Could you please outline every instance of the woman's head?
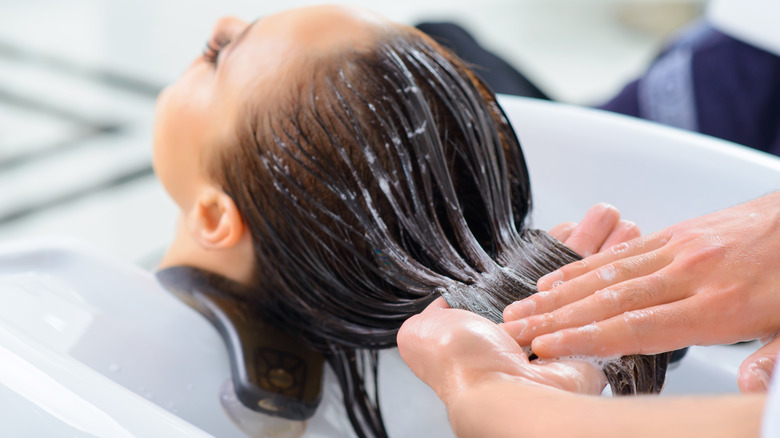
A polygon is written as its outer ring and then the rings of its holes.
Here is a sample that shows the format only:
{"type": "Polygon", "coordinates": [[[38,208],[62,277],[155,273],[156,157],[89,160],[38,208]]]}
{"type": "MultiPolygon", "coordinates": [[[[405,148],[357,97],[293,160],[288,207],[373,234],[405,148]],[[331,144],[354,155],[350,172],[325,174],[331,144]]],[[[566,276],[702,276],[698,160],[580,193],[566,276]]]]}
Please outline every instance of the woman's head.
{"type": "MultiPolygon", "coordinates": [[[[245,280],[248,268],[236,269],[237,259],[246,260],[249,246],[241,240],[241,223],[226,231],[221,213],[230,213],[230,199],[220,198],[220,187],[216,185],[211,172],[216,158],[224,149],[235,144],[237,127],[245,121],[244,117],[249,109],[272,111],[286,93],[306,80],[308,64],[316,61],[321,62],[341,51],[354,50],[370,45],[377,34],[392,24],[380,17],[365,11],[329,6],[322,6],[285,11],[248,23],[234,17],[221,18],[216,24],[203,55],[195,59],[178,81],[164,90],[158,100],[155,135],[154,164],[158,177],[181,210],[179,235],[169,254],[168,264],[185,261],[195,264],[218,265],[220,259],[228,258],[234,263],[228,263],[230,276],[245,280]]],[[[230,224],[241,217],[228,215],[230,224]]]]}
{"type": "Polygon", "coordinates": [[[243,259],[254,261],[242,274],[244,282],[254,282],[265,310],[293,329],[301,310],[315,314],[317,322],[296,328],[320,348],[331,341],[391,346],[399,324],[434,298],[433,291],[507,274],[497,262],[519,238],[515,229],[524,219],[530,204],[527,174],[516,138],[491,93],[461,62],[415,29],[387,22],[371,14],[335,7],[314,7],[273,15],[248,26],[233,18],[219,21],[211,44],[224,45],[215,63],[200,58],[160,99],[155,164],[162,181],[182,210],[183,224],[195,246],[205,248],[204,254],[217,254],[225,248],[242,251],[243,259]]]}

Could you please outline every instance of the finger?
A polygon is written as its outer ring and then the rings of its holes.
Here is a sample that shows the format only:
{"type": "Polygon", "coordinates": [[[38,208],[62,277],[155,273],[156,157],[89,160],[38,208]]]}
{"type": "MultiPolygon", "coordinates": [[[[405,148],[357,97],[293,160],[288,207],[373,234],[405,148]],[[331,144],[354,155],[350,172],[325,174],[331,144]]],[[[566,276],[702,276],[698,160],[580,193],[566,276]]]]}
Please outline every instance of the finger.
{"type": "Polygon", "coordinates": [[[450,307],[445,298],[440,296],[429,304],[421,313],[422,314],[428,313],[440,309],[449,309],[450,307]]]}
{"type": "Polygon", "coordinates": [[[570,235],[563,243],[570,248],[579,254],[585,257],[589,256],[597,252],[601,247],[619,221],[620,215],[617,209],[609,204],[601,203],[590,208],[586,213],[582,220],[572,231],[570,235]]]}
{"type": "Polygon", "coordinates": [[[548,234],[559,241],[563,243],[570,236],[573,229],[577,226],[577,222],[564,222],[564,223],[557,225],[548,231],[548,234]]]}
{"type": "Polygon", "coordinates": [[[577,328],[570,328],[535,338],[532,343],[532,350],[540,357],[555,357],[571,355],[599,356],[603,357],[632,354],[655,354],[697,344],[710,344],[729,340],[718,338],[718,334],[711,328],[723,325],[722,316],[714,312],[704,310],[707,297],[696,295],[686,299],[645,309],[628,312],[600,322],[577,328]]]}
{"type": "Polygon", "coordinates": [[[613,246],[610,250],[598,253],[579,261],[571,263],[556,270],[544,276],[537,281],[537,287],[539,291],[546,291],[564,282],[578,277],[614,261],[643,254],[660,248],[668,242],[668,236],[667,232],[661,232],[636,239],[613,246]]]}
{"type": "Polygon", "coordinates": [[[569,328],[585,326],[594,321],[603,321],[626,312],[652,307],[678,300],[684,297],[683,293],[681,288],[671,288],[664,272],[658,272],[629,281],[620,283],[597,292],[580,300],[548,313],[533,316],[506,324],[504,328],[521,345],[529,345],[533,339],[539,336],[569,328]]]}
{"type": "Polygon", "coordinates": [[[641,236],[641,232],[638,226],[633,221],[620,220],[614,228],[599,250],[599,252],[604,251],[618,244],[632,240],[641,236]]]}
{"type": "MultiPolygon", "coordinates": [[[[509,321],[549,312],[591,296],[595,292],[626,281],[656,273],[671,263],[672,257],[662,252],[654,251],[611,263],[586,273],[575,279],[567,282],[558,284],[552,289],[537,293],[525,299],[509,305],[504,311],[504,321],[509,321]]],[[[642,282],[633,284],[637,286],[644,286],[642,282]]],[[[649,279],[648,282],[657,281],[661,279],[649,279]]],[[[638,288],[640,292],[645,288],[638,288]]]]}
{"type": "Polygon", "coordinates": [[[763,392],[767,391],[776,363],[777,356],[780,351],[780,337],[775,336],[771,341],[744,360],[739,369],[738,374],[738,385],[741,392],[763,392]]]}
{"type": "Polygon", "coordinates": [[[422,312],[407,319],[401,326],[397,335],[397,341],[399,347],[409,345],[408,350],[414,350],[413,346],[419,343],[421,334],[426,334],[435,327],[435,322],[438,319],[434,312],[451,308],[443,297],[439,297],[429,304],[422,312]]]}

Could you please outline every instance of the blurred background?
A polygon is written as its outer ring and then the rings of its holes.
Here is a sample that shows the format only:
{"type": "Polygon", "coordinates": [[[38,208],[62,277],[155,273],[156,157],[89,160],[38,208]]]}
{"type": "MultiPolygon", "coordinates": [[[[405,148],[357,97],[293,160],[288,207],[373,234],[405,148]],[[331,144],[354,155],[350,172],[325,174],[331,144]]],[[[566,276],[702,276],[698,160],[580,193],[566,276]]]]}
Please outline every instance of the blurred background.
{"type": "MultiPolygon", "coordinates": [[[[214,22],[221,15],[236,15],[249,20],[284,9],[323,2],[283,0],[273,2],[242,0],[198,1],[186,0],[30,0],[22,1],[2,0],[0,4],[0,241],[55,235],[73,236],[132,263],[153,269],[173,235],[176,210],[153,175],[151,164],[151,142],[156,94],[171,82],[202,52],[214,22]]],[[[583,105],[597,105],[618,92],[627,82],[640,74],[676,30],[699,17],[706,5],[706,0],[390,0],[342,1],[370,8],[392,19],[409,24],[446,20],[458,23],[474,35],[481,44],[507,60],[554,100],[583,105]]]]}

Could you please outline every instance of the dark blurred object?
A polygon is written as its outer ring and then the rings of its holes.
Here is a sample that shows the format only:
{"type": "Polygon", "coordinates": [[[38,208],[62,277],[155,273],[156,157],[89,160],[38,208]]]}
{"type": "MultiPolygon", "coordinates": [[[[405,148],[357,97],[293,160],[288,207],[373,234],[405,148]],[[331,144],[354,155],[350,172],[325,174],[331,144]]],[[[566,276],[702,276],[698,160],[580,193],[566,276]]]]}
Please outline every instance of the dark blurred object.
{"type": "Polygon", "coordinates": [[[501,58],[484,48],[464,29],[456,24],[448,22],[424,22],[415,26],[438,42],[451,50],[462,59],[469,63],[472,68],[496,93],[509,94],[549,100],[548,96],[522,74],[501,58]]]}
{"type": "Polygon", "coordinates": [[[232,383],[238,400],[248,409],[276,417],[299,421],[307,420],[315,413],[322,396],[322,382],[324,359],[322,355],[303,346],[287,333],[261,319],[253,309],[253,303],[246,298],[251,295],[247,287],[219,275],[188,266],[172,266],[157,272],[157,278],[171,293],[207,318],[221,335],[226,346],[231,366],[232,383]]]}
{"type": "Polygon", "coordinates": [[[600,108],[649,120],[725,139],[780,156],[780,57],[736,39],[717,30],[705,23],[700,23],[675,38],[639,79],[629,84],[615,97],[600,108]]]}
{"type": "Polygon", "coordinates": [[[676,363],[684,358],[688,351],[688,347],[684,347],[684,348],[677,350],[673,351],[670,358],[670,364],[676,363]]]}
{"type": "MultiPolygon", "coordinates": [[[[626,86],[619,94],[599,108],[717,137],[780,156],[780,56],[753,46],[719,31],[702,21],[675,37],[640,78],[626,86]]],[[[551,100],[545,94],[521,73],[499,57],[485,49],[463,28],[453,23],[442,22],[438,23],[426,22],[416,26],[466,60],[495,92],[551,100]]]]}

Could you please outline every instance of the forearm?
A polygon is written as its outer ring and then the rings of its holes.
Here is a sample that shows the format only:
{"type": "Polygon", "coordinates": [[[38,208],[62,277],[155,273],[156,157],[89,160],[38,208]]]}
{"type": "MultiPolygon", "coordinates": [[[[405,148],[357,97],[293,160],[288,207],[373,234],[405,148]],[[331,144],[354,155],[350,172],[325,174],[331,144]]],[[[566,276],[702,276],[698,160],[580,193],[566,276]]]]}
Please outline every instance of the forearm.
{"type": "Polygon", "coordinates": [[[724,396],[673,398],[649,396],[630,398],[607,398],[577,395],[539,385],[534,385],[506,378],[489,380],[454,395],[447,403],[451,422],[458,438],[569,437],[573,436],[606,438],[615,437],[685,437],[696,436],[719,437],[758,437],[765,396],[761,395],[730,395],[724,396]]]}

